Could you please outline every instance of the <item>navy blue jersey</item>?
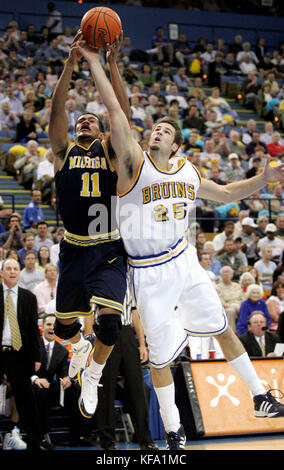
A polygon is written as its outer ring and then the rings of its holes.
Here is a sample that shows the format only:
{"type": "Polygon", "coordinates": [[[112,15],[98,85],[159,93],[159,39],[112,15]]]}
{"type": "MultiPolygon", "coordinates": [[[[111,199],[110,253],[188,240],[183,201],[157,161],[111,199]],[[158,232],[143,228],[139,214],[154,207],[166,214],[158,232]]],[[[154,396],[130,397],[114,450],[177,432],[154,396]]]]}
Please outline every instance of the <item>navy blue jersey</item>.
{"type": "Polygon", "coordinates": [[[77,245],[87,245],[94,244],[110,240],[117,240],[119,237],[115,216],[117,174],[111,164],[105,142],[97,139],[87,148],[77,143],[72,145],[67,149],[65,158],[62,168],[57,172],[55,177],[59,214],[66,230],[65,236],[65,240],[77,245]]]}

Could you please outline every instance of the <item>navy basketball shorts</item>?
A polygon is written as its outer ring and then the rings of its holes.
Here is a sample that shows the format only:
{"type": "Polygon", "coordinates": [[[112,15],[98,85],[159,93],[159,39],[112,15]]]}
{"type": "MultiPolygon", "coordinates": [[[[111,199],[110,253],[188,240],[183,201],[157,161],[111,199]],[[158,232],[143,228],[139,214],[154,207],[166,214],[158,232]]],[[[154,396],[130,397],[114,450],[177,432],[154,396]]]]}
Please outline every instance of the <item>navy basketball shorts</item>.
{"type": "Polygon", "coordinates": [[[93,313],[92,303],[101,307],[106,307],[111,308],[119,313],[123,312],[123,306],[126,290],[126,264],[124,248],[121,240],[102,243],[86,247],[78,246],[62,240],[60,246],[59,262],[60,261],[58,282],[56,298],[56,316],[60,319],[66,319],[81,316],[87,316],[93,313]]]}

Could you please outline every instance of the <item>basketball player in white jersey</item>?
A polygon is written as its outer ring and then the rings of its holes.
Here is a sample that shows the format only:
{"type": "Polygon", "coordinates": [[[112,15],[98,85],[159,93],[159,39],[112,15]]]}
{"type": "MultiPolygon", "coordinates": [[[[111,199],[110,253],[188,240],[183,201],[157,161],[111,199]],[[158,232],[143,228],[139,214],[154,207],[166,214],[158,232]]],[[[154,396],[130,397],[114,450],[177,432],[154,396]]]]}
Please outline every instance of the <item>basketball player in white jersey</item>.
{"type": "Polygon", "coordinates": [[[262,385],[242,345],[229,326],[216,290],[198,261],[195,248],[186,241],[184,234],[187,227],[188,213],[196,197],[227,203],[247,197],[270,182],[284,181],[284,164],[274,167],[270,166],[268,160],[262,173],[249,179],[221,186],[212,181],[201,178],[196,169],[187,160],[175,165],[172,158],[182,142],[181,132],[174,122],[167,117],[154,124],[149,143],[149,151],[144,153],[132,135],[129,124],[100,63],[98,52],[81,41],[76,46],[87,60],[98,90],[109,113],[112,143],[119,160],[118,185],[120,230],[129,259],[134,293],[138,311],[145,331],[152,368],[152,379],[158,399],[166,436],[167,448],[173,450],[183,449],[186,438],[175,402],[174,384],[169,364],[175,359],[187,344],[188,335],[208,336],[213,335],[218,340],[225,357],[248,385],[254,397],[254,414],[258,417],[273,417],[284,416],[284,408],[262,385]]]}

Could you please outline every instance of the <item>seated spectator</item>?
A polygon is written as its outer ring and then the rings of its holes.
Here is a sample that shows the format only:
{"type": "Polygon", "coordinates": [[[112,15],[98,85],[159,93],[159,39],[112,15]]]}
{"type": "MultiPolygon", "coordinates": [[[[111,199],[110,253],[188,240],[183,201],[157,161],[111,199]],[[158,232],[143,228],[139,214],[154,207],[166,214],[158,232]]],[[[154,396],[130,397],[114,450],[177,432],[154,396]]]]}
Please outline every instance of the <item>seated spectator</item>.
{"type": "Polygon", "coordinates": [[[63,50],[58,47],[58,40],[55,38],[50,41],[49,45],[46,49],[45,52],[45,56],[46,60],[49,64],[50,65],[56,66],[60,66],[64,65],[64,60],[66,59],[67,55],[63,50]]]}
{"type": "Polygon", "coordinates": [[[230,52],[228,52],[225,57],[225,59],[223,62],[223,67],[225,71],[224,74],[224,76],[237,76],[241,73],[237,63],[235,61],[234,55],[230,52]]]}
{"type": "Polygon", "coordinates": [[[284,310],[284,282],[279,279],[275,282],[274,282],[271,290],[271,294],[267,301],[267,306],[271,320],[270,331],[276,332],[278,328],[279,316],[284,310]]]}
{"type": "Polygon", "coordinates": [[[78,118],[81,114],[77,106],[76,100],[73,98],[69,98],[66,102],[66,110],[68,121],[68,132],[72,135],[74,135],[76,122],[78,118]]]}
{"type": "Polygon", "coordinates": [[[231,153],[228,157],[228,163],[229,161],[228,167],[224,169],[223,176],[223,178],[226,183],[226,184],[244,179],[245,179],[245,172],[241,167],[240,161],[238,155],[234,153],[231,153]]]}
{"type": "Polygon", "coordinates": [[[27,232],[23,234],[23,241],[24,247],[19,250],[18,253],[20,260],[21,268],[25,267],[24,266],[24,258],[27,251],[33,251],[37,258],[38,251],[34,248],[35,242],[35,237],[33,233],[31,232],[27,232]]]}
{"type": "Polygon", "coordinates": [[[232,281],[234,273],[232,268],[229,266],[222,266],[220,273],[221,278],[220,282],[216,285],[216,289],[226,313],[228,319],[228,323],[235,333],[236,331],[236,320],[239,314],[240,309],[240,305],[243,299],[243,293],[239,284],[239,283],[232,281]]]}
{"type": "Polygon", "coordinates": [[[240,236],[240,234],[242,230],[242,222],[244,218],[249,216],[249,210],[240,210],[238,216],[238,221],[236,221],[234,225],[234,229],[233,238],[235,239],[240,236]]]}
{"type": "Polygon", "coordinates": [[[11,112],[11,110],[10,105],[8,101],[1,102],[0,119],[2,129],[12,130],[16,130],[16,125],[18,124],[19,120],[15,113],[11,112]]]}
{"type": "Polygon", "coordinates": [[[174,55],[177,62],[183,67],[187,66],[188,64],[189,58],[191,51],[191,47],[189,42],[187,39],[186,34],[182,33],[180,33],[178,37],[178,40],[174,43],[173,47],[174,51],[174,55]]]}
{"type": "Polygon", "coordinates": [[[191,86],[191,82],[189,78],[186,74],[186,70],[185,67],[179,67],[177,70],[176,74],[173,75],[173,78],[175,83],[178,88],[179,92],[188,92],[188,88],[191,86]]]}
{"type": "Polygon", "coordinates": [[[260,238],[266,237],[265,236],[265,229],[269,221],[268,215],[267,215],[263,214],[265,215],[260,215],[257,219],[257,223],[258,227],[255,232],[256,235],[260,238]]]}
{"type": "Polygon", "coordinates": [[[48,226],[46,222],[42,221],[37,224],[37,234],[35,238],[35,247],[38,251],[42,245],[46,245],[47,247],[51,249],[52,244],[53,246],[53,241],[51,240],[51,236],[48,230],[48,226]]]}
{"type": "Polygon", "coordinates": [[[1,100],[1,104],[3,104],[3,102],[8,102],[10,106],[10,112],[12,112],[16,117],[20,119],[24,111],[23,105],[21,100],[19,97],[15,96],[15,93],[13,87],[9,84],[6,88],[5,95],[3,99],[1,100]]]}
{"type": "Polygon", "coordinates": [[[242,135],[242,142],[246,145],[248,145],[252,140],[252,133],[255,131],[257,131],[256,125],[256,121],[253,119],[249,119],[247,122],[247,126],[242,135]]]}
{"type": "Polygon", "coordinates": [[[99,92],[95,92],[94,95],[94,100],[88,102],[86,107],[86,111],[89,112],[93,113],[97,115],[102,114],[107,111],[107,110],[102,100],[101,96],[99,92]]]}
{"type": "Polygon", "coordinates": [[[203,88],[202,87],[202,78],[200,77],[195,77],[193,81],[193,86],[191,86],[188,90],[188,94],[189,96],[193,96],[195,95],[195,91],[198,91],[200,94],[200,98],[202,102],[206,97],[206,94],[203,88]]]}
{"type": "Polygon", "coordinates": [[[49,435],[50,430],[49,423],[50,407],[59,405],[60,389],[63,386],[64,394],[64,406],[70,418],[70,430],[69,445],[83,445],[81,438],[84,434],[85,430],[84,419],[80,413],[77,403],[80,395],[80,388],[76,382],[71,381],[68,375],[68,349],[58,342],[55,336],[54,331],[55,315],[48,314],[43,317],[43,331],[41,339],[41,353],[42,357],[41,366],[37,373],[31,377],[36,400],[40,415],[40,422],[41,432],[44,437],[44,445],[47,450],[54,448],[49,435]]]}
{"type": "Polygon", "coordinates": [[[200,160],[202,165],[208,168],[211,168],[214,162],[217,162],[219,166],[222,164],[222,158],[220,154],[214,152],[214,144],[212,139],[206,139],[204,143],[204,151],[200,153],[200,160]]]}
{"type": "Polygon", "coordinates": [[[35,287],[40,283],[44,281],[44,273],[36,268],[36,256],[35,251],[31,250],[27,251],[24,257],[24,267],[21,271],[19,281],[19,286],[33,292],[35,287]]]}
{"type": "Polygon", "coordinates": [[[39,221],[44,221],[44,216],[41,206],[40,208],[41,200],[41,192],[37,190],[32,190],[31,193],[31,201],[26,207],[24,211],[23,218],[23,226],[25,230],[29,228],[36,228],[39,221]]]}
{"type": "Polygon", "coordinates": [[[187,112],[183,120],[183,129],[196,129],[202,134],[204,133],[206,128],[205,129],[204,119],[200,113],[200,112],[197,105],[191,105],[187,111],[186,109],[187,112]]]}
{"type": "Polygon", "coordinates": [[[258,279],[261,284],[266,295],[269,295],[272,287],[273,275],[276,268],[276,264],[271,261],[272,257],[272,248],[267,246],[263,246],[261,250],[261,259],[257,261],[254,265],[254,267],[257,271],[258,279]]]}
{"type": "Polygon", "coordinates": [[[240,133],[234,129],[229,132],[229,137],[227,140],[227,145],[229,150],[229,154],[232,153],[236,153],[240,159],[241,159],[244,154],[246,157],[245,145],[241,142],[240,137],[240,133]]]}
{"type": "Polygon", "coordinates": [[[275,346],[279,340],[278,336],[267,331],[266,332],[267,322],[267,317],[260,311],[256,310],[251,313],[248,319],[247,331],[239,336],[239,338],[245,348],[247,352],[250,357],[272,357],[276,356],[274,352],[275,346]]]}
{"type": "Polygon", "coordinates": [[[155,77],[153,73],[152,67],[150,64],[146,63],[144,63],[141,68],[141,72],[142,73],[138,74],[138,80],[143,83],[144,87],[149,88],[153,85],[155,81],[155,77]]]}
{"type": "Polygon", "coordinates": [[[249,72],[254,71],[252,72],[257,72],[257,67],[250,55],[251,54],[245,54],[245,55],[242,61],[238,63],[241,72],[242,72],[243,75],[248,75],[249,72]]]}
{"type": "Polygon", "coordinates": [[[266,154],[268,153],[268,148],[267,150],[266,144],[260,141],[260,135],[258,131],[253,131],[252,133],[251,140],[246,146],[246,153],[250,156],[254,155],[256,151],[261,150],[266,154]]]}
{"type": "Polygon", "coordinates": [[[272,248],[272,260],[273,260],[278,263],[280,262],[280,258],[282,254],[282,252],[284,248],[284,241],[280,239],[280,238],[276,236],[277,230],[277,228],[275,224],[270,223],[266,226],[265,231],[266,236],[258,241],[257,246],[257,250],[261,250],[263,246],[267,246],[272,248]]]}
{"type": "Polygon", "coordinates": [[[55,238],[55,242],[53,246],[51,247],[50,252],[50,262],[57,265],[59,260],[59,255],[60,243],[64,236],[65,229],[63,228],[65,227],[59,227],[56,232],[55,238]]]}
{"type": "Polygon", "coordinates": [[[212,130],[212,137],[214,145],[214,152],[220,154],[222,158],[222,159],[226,160],[229,154],[231,153],[228,144],[228,140],[226,136],[222,135],[221,135],[220,131],[216,130],[212,130]]]}
{"type": "Polygon", "coordinates": [[[203,250],[203,254],[209,254],[211,259],[210,270],[219,278],[221,267],[221,265],[218,259],[215,255],[215,251],[214,249],[213,242],[209,241],[207,241],[204,243],[203,250]]]}
{"type": "Polygon", "coordinates": [[[225,240],[224,249],[225,251],[219,257],[218,255],[218,259],[222,267],[225,266],[230,266],[232,269],[234,274],[233,277],[233,281],[238,281],[242,272],[246,269],[246,267],[243,263],[242,259],[241,258],[236,252],[236,245],[234,240],[232,239],[227,239],[225,240]]]}
{"type": "Polygon", "coordinates": [[[256,70],[252,70],[248,72],[247,77],[242,83],[240,90],[243,95],[243,97],[242,101],[246,107],[256,110],[258,105],[259,101],[258,93],[261,88],[261,86],[256,75],[256,70]]]}
{"type": "Polygon", "coordinates": [[[140,101],[138,96],[133,95],[130,99],[130,106],[132,113],[132,119],[137,120],[140,122],[143,122],[146,116],[145,110],[143,106],[140,105],[140,101]]]}
{"type": "Polygon", "coordinates": [[[278,95],[279,91],[279,85],[277,81],[276,79],[275,81],[275,73],[273,72],[269,72],[267,76],[267,79],[264,81],[263,86],[267,85],[265,84],[270,84],[271,88],[270,87],[270,92],[273,97],[275,97],[278,95]]]}
{"type": "Polygon", "coordinates": [[[36,120],[33,116],[33,112],[29,109],[25,109],[25,110],[21,116],[20,116],[18,124],[16,126],[16,133],[15,142],[21,142],[25,143],[29,141],[29,140],[33,140],[37,139],[37,127],[38,125],[36,120]]]}
{"type": "Polygon", "coordinates": [[[202,152],[203,148],[203,146],[199,139],[198,138],[197,132],[194,130],[192,130],[187,140],[185,140],[185,147],[184,149],[185,153],[190,154],[196,153],[199,152],[199,153],[202,152]]]}
{"type": "Polygon", "coordinates": [[[247,332],[248,326],[248,319],[252,312],[256,310],[263,312],[267,320],[269,326],[271,325],[271,321],[267,307],[266,302],[262,299],[263,295],[263,287],[257,284],[252,284],[247,288],[246,299],[240,305],[239,317],[237,323],[237,333],[239,337],[242,334],[247,332]]]}
{"type": "Polygon", "coordinates": [[[240,34],[236,34],[238,35],[235,35],[234,40],[233,42],[229,44],[229,49],[228,47],[229,52],[233,53],[235,57],[239,52],[240,52],[243,50],[243,46],[242,45],[243,39],[241,35],[240,34]]]}
{"type": "Polygon", "coordinates": [[[271,197],[270,206],[273,213],[273,216],[277,216],[283,214],[284,212],[283,190],[283,187],[281,183],[279,183],[274,185],[273,189],[273,193],[271,196],[269,195],[265,196],[267,197],[271,197]]]}
{"type": "Polygon", "coordinates": [[[38,253],[38,257],[37,255],[38,260],[37,264],[37,268],[43,272],[45,272],[46,265],[47,266],[50,262],[50,250],[47,246],[43,245],[39,248],[38,253]]]}
{"type": "Polygon", "coordinates": [[[242,221],[242,229],[239,235],[242,241],[243,246],[243,250],[246,255],[248,262],[250,266],[254,264],[259,258],[257,250],[257,245],[259,238],[255,232],[258,226],[251,217],[245,217],[242,221]]]}
{"type": "Polygon", "coordinates": [[[25,185],[30,182],[31,185],[34,178],[34,173],[38,167],[40,156],[40,152],[38,148],[38,143],[34,140],[29,140],[27,146],[27,151],[23,153],[21,157],[17,159],[14,164],[14,168],[16,169],[17,174],[17,178],[20,183],[25,185]]]}
{"type": "Polygon", "coordinates": [[[40,190],[42,195],[42,200],[47,203],[51,204],[56,193],[55,191],[54,170],[54,160],[55,158],[52,149],[48,149],[44,155],[44,159],[39,163],[36,174],[36,178],[34,184],[34,186],[40,190]]]}
{"type": "Polygon", "coordinates": [[[179,90],[176,84],[175,83],[171,85],[170,84],[169,91],[166,95],[166,100],[170,105],[173,100],[177,100],[179,105],[179,109],[184,110],[188,108],[188,105],[184,97],[185,96],[183,96],[179,94],[179,90]]]}
{"type": "Polygon", "coordinates": [[[261,62],[267,52],[267,48],[265,44],[266,43],[266,39],[263,37],[259,37],[256,44],[254,47],[254,51],[259,62],[261,62]]]}
{"type": "Polygon", "coordinates": [[[210,254],[207,254],[203,252],[203,253],[200,254],[200,265],[204,268],[212,282],[215,283],[219,278],[211,269],[211,258],[210,254]]]}
{"type": "Polygon", "coordinates": [[[152,37],[152,39],[151,43],[152,49],[151,50],[147,50],[148,53],[155,54],[156,60],[157,58],[158,63],[169,62],[171,65],[173,62],[173,57],[174,51],[173,46],[170,42],[168,38],[164,35],[164,31],[163,27],[160,26],[156,28],[156,35],[152,37]]]}
{"type": "Polygon", "coordinates": [[[38,117],[38,121],[40,126],[43,130],[46,130],[48,128],[51,110],[51,106],[52,102],[51,98],[46,97],[43,108],[39,111],[38,117]]]}
{"type": "Polygon", "coordinates": [[[251,163],[252,165],[250,169],[246,171],[246,178],[248,179],[253,177],[257,175],[262,166],[262,154],[261,152],[257,150],[251,158],[251,163]]]}
{"type": "Polygon", "coordinates": [[[247,56],[251,59],[253,63],[257,65],[259,61],[258,60],[256,54],[251,49],[251,44],[247,41],[242,43],[242,51],[238,52],[236,56],[236,60],[239,66],[245,61],[247,56]]]}
{"type": "MultiPolygon", "coordinates": [[[[268,121],[264,123],[264,128],[265,132],[260,134],[260,140],[266,144],[267,147],[268,145],[268,144],[272,143],[272,136],[274,132],[274,127],[272,122],[270,121],[268,121]]],[[[280,135],[280,139],[278,143],[281,145],[284,145],[284,140],[280,135]]]]}
{"type": "Polygon", "coordinates": [[[272,141],[267,146],[268,153],[269,153],[271,157],[276,157],[280,159],[284,154],[284,144],[283,146],[280,142],[280,139],[281,137],[279,132],[273,132],[272,137],[272,141]]]}
{"type": "Polygon", "coordinates": [[[252,284],[255,284],[255,279],[253,275],[249,272],[247,271],[243,273],[242,273],[239,280],[239,283],[244,294],[244,296],[243,300],[245,300],[245,293],[247,292],[247,288],[252,284]]]}
{"type": "Polygon", "coordinates": [[[38,305],[38,314],[41,314],[45,312],[45,308],[48,303],[55,298],[57,286],[57,282],[58,272],[57,266],[50,263],[46,266],[45,271],[45,280],[39,283],[35,288],[33,292],[36,296],[38,305]]]}
{"type": "Polygon", "coordinates": [[[213,239],[213,244],[215,252],[217,256],[220,255],[225,252],[225,243],[226,239],[231,239],[233,238],[234,228],[234,222],[230,221],[225,221],[224,231],[220,233],[215,235],[213,239]]]}
{"type": "Polygon", "coordinates": [[[15,213],[10,215],[9,221],[8,230],[0,234],[0,247],[1,247],[6,250],[13,248],[17,250],[17,251],[21,249],[23,246],[22,232],[21,223],[20,217],[16,214],[15,213]]]}

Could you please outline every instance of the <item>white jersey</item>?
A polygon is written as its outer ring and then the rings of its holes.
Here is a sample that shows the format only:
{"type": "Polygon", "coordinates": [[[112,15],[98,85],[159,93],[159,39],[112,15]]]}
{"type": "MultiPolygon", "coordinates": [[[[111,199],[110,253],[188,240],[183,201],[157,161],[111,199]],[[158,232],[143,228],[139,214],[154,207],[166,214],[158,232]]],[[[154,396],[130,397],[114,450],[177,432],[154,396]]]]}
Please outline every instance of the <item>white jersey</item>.
{"type": "Polygon", "coordinates": [[[200,183],[200,175],[197,169],[186,159],[177,157],[170,160],[172,167],[171,171],[163,171],[159,169],[150,154],[144,151],[144,157],[140,165],[136,179],[129,190],[122,194],[118,193],[117,216],[120,231],[126,251],[130,257],[155,255],[171,248],[183,237],[188,227],[189,213],[193,208],[200,183]]]}

